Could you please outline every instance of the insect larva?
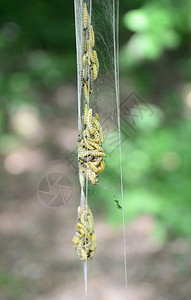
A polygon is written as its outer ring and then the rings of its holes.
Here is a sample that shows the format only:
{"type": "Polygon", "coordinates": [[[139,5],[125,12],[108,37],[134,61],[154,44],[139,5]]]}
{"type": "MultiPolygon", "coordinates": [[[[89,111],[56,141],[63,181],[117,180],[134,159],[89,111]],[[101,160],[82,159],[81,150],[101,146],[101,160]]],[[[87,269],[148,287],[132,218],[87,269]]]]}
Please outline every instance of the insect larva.
{"type": "Polygon", "coordinates": [[[78,257],[81,259],[81,255],[82,257],[81,252],[81,248],[80,250],[79,245],[75,245],[75,249],[78,257]]]}
{"type": "Polygon", "coordinates": [[[84,74],[82,73],[84,73],[82,69],[81,71],[81,78],[82,86],[84,86],[85,82],[84,78],[84,74]]]}
{"type": "Polygon", "coordinates": [[[94,147],[92,146],[87,142],[86,143],[87,150],[94,150],[94,147]]]}
{"type": "Polygon", "coordinates": [[[93,122],[95,125],[99,133],[99,137],[101,142],[103,142],[103,136],[102,129],[101,125],[96,117],[94,119],[93,117],[93,122]]]}
{"type": "Polygon", "coordinates": [[[87,119],[87,127],[89,131],[91,134],[94,133],[95,130],[94,129],[92,125],[92,109],[89,109],[87,119]]]}
{"type": "Polygon", "coordinates": [[[83,83],[87,83],[89,77],[90,69],[89,65],[88,64],[87,60],[86,59],[85,64],[82,71],[81,76],[82,85],[83,83]]]}
{"type": "Polygon", "coordinates": [[[89,98],[92,93],[93,92],[89,90],[87,85],[85,82],[84,85],[83,84],[85,98],[88,102],[89,100],[89,98]]]}
{"type": "MultiPolygon", "coordinates": [[[[101,151],[102,153],[103,149],[101,146],[94,142],[90,142],[89,140],[89,144],[99,151],[101,151]]],[[[93,150],[95,149],[90,149],[93,150]]]]}
{"type": "Polygon", "coordinates": [[[98,173],[99,171],[99,167],[95,166],[94,164],[90,162],[89,164],[89,168],[91,168],[91,169],[94,173],[98,173]]]}
{"type": "Polygon", "coordinates": [[[85,176],[87,173],[87,171],[85,167],[81,165],[80,168],[81,166],[82,172],[85,176]]]}
{"type": "Polygon", "coordinates": [[[89,221],[91,227],[93,232],[94,232],[94,226],[93,215],[90,209],[89,209],[88,213],[89,213],[88,217],[89,221]]]}
{"type": "Polygon", "coordinates": [[[97,74],[99,71],[99,63],[97,55],[97,52],[94,50],[92,50],[92,59],[93,63],[95,63],[97,70],[97,74]]]}
{"type": "Polygon", "coordinates": [[[86,204],[81,211],[81,215],[84,215],[88,217],[86,218],[90,218],[91,222],[92,225],[93,223],[93,217],[92,213],[90,209],[86,204]]]}
{"type": "MultiPolygon", "coordinates": [[[[90,142],[94,142],[100,144],[100,142],[99,133],[96,134],[96,133],[89,135],[94,137],[92,138],[91,139],[88,135],[88,141],[90,142]]],[[[95,130],[96,132],[96,129],[95,130]]]]}
{"type": "Polygon", "coordinates": [[[89,84],[90,90],[93,90],[93,83],[94,79],[93,70],[91,67],[89,70],[89,76],[90,74],[89,79],[89,84]]]}
{"type": "Polygon", "coordinates": [[[99,132],[98,132],[96,128],[95,127],[94,137],[93,141],[94,141],[100,144],[103,142],[102,137],[99,132]]]}
{"type": "Polygon", "coordinates": [[[81,222],[88,231],[91,231],[91,228],[88,223],[85,219],[85,217],[83,214],[81,217],[81,222]]]}
{"type": "MultiPolygon", "coordinates": [[[[76,225],[76,229],[80,231],[81,227],[78,225],[80,225],[79,221],[76,225]],[[79,228],[78,229],[78,227],[79,227],[79,228]]],[[[82,229],[83,229],[83,228],[82,227],[82,229]]]]}
{"type": "MultiPolygon", "coordinates": [[[[88,84],[89,82],[89,77],[92,82],[93,82],[93,71],[91,66],[89,62],[88,63],[88,58],[87,58],[84,60],[83,67],[81,74],[81,76],[82,86],[84,83],[88,84]]],[[[93,89],[91,88],[92,84],[92,83],[90,83],[90,89],[93,89]]],[[[85,57],[85,54],[84,55],[85,57]]]]}
{"type": "Polygon", "coordinates": [[[94,172],[90,169],[87,170],[87,175],[89,179],[92,183],[93,185],[94,183],[94,185],[98,183],[98,180],[96,176],[95,172],[94,172]]]}
{"type": "Polygon", "coordinates": [[[87,158],[85,157],[80,157],[80,161],[84,162],[82,163],[86,162],[91,161],[95,158],[92,156],[88,156],[87,158]]]}
{"type": "Polygon", "coordinates": [[[98,180],[96,176],[95,172],[94,172],[90,169],[87,170],[87,169],[82,166],[81,167],[85,176],[87,176],[87,178],[93,183],[91,184],[95,184],[94,185],[98,183],[98,180]]]}
{"type": "Polygon", "coordinates": [[[88,143],[90,142],[87,140],[87,135],[85,129],[83,132],[83,141],[81,142],[83,142],[85,147],[83,147],[90,150],[94,150],[94,146],[88,143]]]}
{"type": "Polygon", "coordinates": [[[91,156],[102,157],[106,157],[106,155],[102,152],[100,152],[96,150],[91,150],[87,151],[83,151],[85,152],[81,154],[81,157],[91,156]]]}
{"type": "Polygon", "coordinates": [[[87,39],[86,42],[86,47],[85,45],[86,49],[86,53],[85,51],[86,55],[88,55],[88,57],[90,60],[91,62],[93,58],[92,50],[90,42],[91,41],[87,39]]]}
{"type": "Polygon", "coordinates": [[[106,157],[106,155],[102,152],[100,152],[96,150],[91,150],[93,151],[89,151],[89,155],[96,156],[97,156],[100,157],[98,156],[102,157],[106,157]]]}
{"type": "Polygon", "coordinates": [[[102,157],[99,158],[97,157],[95,162],[93,162],[95,166],[98,166],[101,162],[103,159],[102,157]]]}
{"type": "Polygon", "coordinates": [[[96,241],[96,236],[93,232],[92,237],[92,248],[95,252],[96,246],[97,248],[96,241]]]}
{"type": "MultiPolygon", "coordinates": [[[[97,68],[97,65],[99,69],[99,65],[96,51],[94,49],[93,51],[91,47],[89,47],[89,40],[87,40],[86,43],[86,52],[83,54],[87,56],[85,57],[88,57],[89,64],[95,64],[97,68]]],[[[84,57],[83,57],[83,64],[85,59],[84,57]]]]}
{"type": "Polygon", "coordinates": [[[83,249],[86,249],[87,252],[91,249],[92,241],[90,241],[86,244],[84,244],[83,249]]]}
{"type": "Polygon", "coordinates": [[[78,142],[81,142],[82,138],[82,133],[83,132],[79,131],[78,136],[78,142]]]}
{"type": "Polygon", "coordinates": [[[82,230],[82,233],[85,233],[84,226],[80,223],[79,222],[76,226],[76,229],[80,229],[81,232],[82,230]],[[78,228],[78,227],[79,227],[80,228],[78,228]]]}
{"type": "Polygon", "coordinates": [[[102,131],[100,133],[100,142],[102,143],[104,139],[104,137],[102,131]]]}
{"type": "Polygon", "coordinates": [[[90,38],[91,48],[93,48],[95,44],[94,32],[93,27],[91,24],[90,29],[90,38]]]}
{"type": "Polygon", "coordinates": [[[94,243],[96,239],[96,236],[94,232],[93,231],[90,235],[91,237],[91,239],[94,243]]]}
{"type": "Polygon", "coordinates": [[[84,3],[83,8],[83,25],[86,30],[88,23],[88,14],[87,7],[86,3],[84,3]]]}
{"type": "Polygon", "coordinates": [[[78,244],[80,241],[79,237],[75,235],[72,240],[74,242],[72,243],[78,244]]]}
{"type": "Polygon", "coordinates": [[[94,117],[93,119],[93,123],[94,123],[99,132],[103,130],[102,129],[101,125],[98,120],[98,119],[94,117]]]}
{"type": "Polygon", "coordinates": [[[98,73],[97,69],[96,64],[92,64],[93,76],[94,80],[96,80],[98,73]]]}
{"type": "Polygon", "coordinates": [[[82,235],[78,232],[76,232],[75,235],[77,237],[81,237],[82,235]]]}
{"type": "Polygon", "coordinates": [[[88,32],[87,28],[84,28],[83,31],[83,38],[82,47],[82,51],[84,54],[87,50],[87,44],[88,36],[88,32]]]}
{"type": "Polygon", "coordinates": [[[100,164],[100,168],[98,172],[99,173],[100,173],[104,170],[105,166],[104,160],[103,162],[102,160],[100,164]]]}
{"type": "Polygon", "coordinates": [[[81,252],[81,260],[86,260],[86,252],[82,247],[81,252]]]}
{"type": "Polygon", "coordinates": [[[80,185],[83,186],[84,186],[85,179],[83,175],[81,167],[79,165],[79,177],[80,185]]]}
{"type": "Polygon", "coordinates": [[[90,65],[89,54],[88,52],[85,52],[82,59],[82,66],[85,66],[86,62],[89,66],[90,65]]]}
{"type": "Polygon", "coordinates": [[[83,248],[84,237],[83,237],[80,242],[78,246],[76,247],[77,255],[82,259],[86,253],[85,252],[83,248]]]}
{"type": "Polygon", "coordinates": [[[87,116],[88,112],[87,103],[85,104],[84,113],[84,125],[88,124],[87,123],[87,116]]]}

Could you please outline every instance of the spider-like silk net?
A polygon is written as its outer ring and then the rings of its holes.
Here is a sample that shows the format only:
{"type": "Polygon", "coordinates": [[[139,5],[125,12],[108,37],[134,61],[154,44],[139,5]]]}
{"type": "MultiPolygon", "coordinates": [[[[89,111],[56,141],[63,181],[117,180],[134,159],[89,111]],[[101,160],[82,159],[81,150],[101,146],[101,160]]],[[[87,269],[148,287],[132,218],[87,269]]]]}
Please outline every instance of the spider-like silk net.
{"type": "MultiPolygon", "coordinates": [[[[100,122],[102,126],[104,135],[103,148],[107,156],[104,160],[105,162],[105,169],[100,175],[100,181],[97,186],[91,186],[92,184],[87,179],[84,187],[81,182],[81,200],[80,204],[83,205],[86,199],[87,203],[93,189],[101,190],[103,197],[102,202],[105,197],[110,198],[112,202],[114,196],[121,202],[122,210],[123,236],[125,283],[127,288],[126,253],[125,229],[124,214],[123,191],[122,164],[121,149],[120,116],[119,83],[119,72],[118,57],[119,53],[118,28],[118,20],[119,0],[74,0],[75,10],[76,47],[77,53],[78,109],[78,130],[81,131],[83,124],[84,102],[85,99],[81,81],[82,61],[83,19],[83,3],[86,3],[89,16],[94,29],[95,39],[95,48],[98,58],[100,67],[97,79],[94,82],[93,89],[93,93],[88,103],[89,107],[93,109],[93,114],[98,113],[100,122]],[[115,185],[109,183],[108,176],[114,180],[115,185]],[[109,166],[111,161],[115,161],[114,167],[109,166]]],[[[87,297],[87,259],[84,263],[85,293],[87,297]]],[[[95,197],[92,201],[97,201],[95,197]]]]}

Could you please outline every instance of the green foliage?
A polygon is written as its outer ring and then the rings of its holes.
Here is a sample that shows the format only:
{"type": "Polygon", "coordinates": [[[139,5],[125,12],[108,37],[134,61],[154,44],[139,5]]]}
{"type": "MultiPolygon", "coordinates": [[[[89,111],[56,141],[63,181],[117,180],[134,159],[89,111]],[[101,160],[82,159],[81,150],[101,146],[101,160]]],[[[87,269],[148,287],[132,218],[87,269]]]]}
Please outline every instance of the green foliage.
{"type": "MultiPolygon", "coordinates": [[[[138,117],[135,118],[136,128],[136,134],[132,139],[128,140],[122,145],[123,151],[122,159],[124,168],[124,188],[125,186],[124,196],[125,208],[127,220],[134,218],[140,214],[150,214],[156,217],[157,223],[157,233],[163,236],[168,233],[172,235],[190,235],[191,220],[190,215],[190,201],[191,187],[190,183],[191,171],[190,167],[191,161],[190,151],[191,143],[188,138],[191,133],[191,125],[190,121],[184,120],[174,122],[174,124],[165,126],[165,120],[164,115],[160,109],[154,106],[151,106],[153,112],[152,116],[148,116],[148,112],[143,112],[142,118],[138,117]]],[[[115,176],[112,175],[113,170],[117,170],[116,179],[119,175],[119,168],[116,163],[118,160],[117,150],[110,160],[110,165],[104,170],[106,177],[105,186],[111,186],[111,195],[106,203],[110,206],[108,218],[114,224],[119,224],[121,216],[112,200],[113,195],[118,193],[114,189],[116,182],[115,176]]],[[[123,124],[123,132],[130,130],[127,126],[123,124]]],[[[103,190],[100,196],[103,197],[103,190]]]]}
{"type": "Polygon", "coordinates": [[[0,63],[1,67],[0,72],[0,93],[1,97],[0,102],[1,106],[0,117],[0,132],[10,132],[10,126],[9,122],[14,109],[24,103],[31,103],[37,105],[40,110],[44,111],[44,91],[51,92],[65,82],[74,78],[75,70],[75,42],[74,19],[73,2],[65,3],[59,0],[54,2],[41,0],[28,2],[20,0],[18,2],[1,0],[0,5],[0,63]]]}
{"type": "Polygon", "coordinates": [[[186,2],[174,8],[172,1],[152,1],[144,4],[144,6],[138,9],[129,11],[125,14],[123,19],[125,27],[134,33],[129,40],[122,52],[122,60],[126,62],[127,65],[131,66],[145,60],[156,60],[167,50],[174,50],[178,48],[182,42],[184,43],[183,35],[189,34],[191,30],[189,23],[190,11],[186,2]],[[183,22],[185,26],[182,26],[183,22]]]}

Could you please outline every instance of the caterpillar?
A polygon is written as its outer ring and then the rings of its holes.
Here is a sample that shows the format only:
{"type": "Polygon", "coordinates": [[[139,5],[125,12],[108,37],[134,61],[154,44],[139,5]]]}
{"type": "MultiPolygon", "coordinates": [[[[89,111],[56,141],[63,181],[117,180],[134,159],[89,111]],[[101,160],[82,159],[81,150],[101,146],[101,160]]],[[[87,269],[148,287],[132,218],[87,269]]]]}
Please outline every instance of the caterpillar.
{"type": "Polygon", "coordinates": [[[100,164],[100,169],[98,173],[101,173],[104,169],[105,168],[105,164],[103,160],[102,160],[100,164]]]}
{"type": "MultiPolygon", "coordinates": [[[[92,146],[96,149],[95,150],[101,151],[102,153],[103,149],[99,144],[98,144],[94,142],[90,141],[87,141],[90,143],[88,144],[92,146]]],[[[93,148],[92,150],[94,150],[93,148]]]]}
{"type": "Polygon", "coordinates": [[[97,78],[98,73],[97,69],[96,64],[92,64],[93,77],[95,81],[96,77],[97,78]]]}
{"type": "Polygon", "coordinates": [[[90,38],[91,48],[93,48],[95,44],[94,32],[93,27],[91,24],[90,29],[90,38]]]}
{"type": "Polygon", "coordinates": [[[86,3],[84,3],[83,8],[83,25],[85,29],[87,28],[88,24],[88,18],[89,20],[88,14],[87,7],[86,3]]]}
{"type": "Polygon", "coordinates": [[[106,157],[106,155],[102,152],[97,151],[99,150],[91,150],[87,151],[84,151],[81,155],[81,157],[87,157],[91,156],[96,157],[106,157]]]}
{"type": "Polygon", "coordinates": [[[92,52],[92,58],[93,64],[94,62],[97,68],[97,72],[99,72],[99,61],[98,60],[97,53],[94,49],[92,52]]]}
{"type": "Polygon", "coordinates": [[[93,90],[88,88],[87,82],[86,84],[85,82],[83,86],[84,88],[84,94],[87,101],[88,102],[90,97],[92,94],[93,90]]]}

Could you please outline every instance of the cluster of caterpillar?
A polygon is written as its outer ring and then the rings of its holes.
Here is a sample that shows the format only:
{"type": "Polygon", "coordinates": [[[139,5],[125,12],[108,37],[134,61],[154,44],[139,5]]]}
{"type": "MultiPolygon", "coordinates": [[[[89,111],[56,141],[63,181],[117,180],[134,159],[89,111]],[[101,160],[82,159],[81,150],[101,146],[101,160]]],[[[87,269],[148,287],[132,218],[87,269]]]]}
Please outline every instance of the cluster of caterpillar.
{"type": "MultiPolygon", "coordinates": [[[[86,3],[84,1],[83,8],[83,22],[82,63],[81,80],[85,97],[85,106],[83,120],[83,127],[79,134],[78,141],[79,176],[80,178],[81,187],[84,187],[84,183],[85,179],[90,180],[93,185],[95,185],[99,182],[98,179],[99,174],[104,170],[105,165],[103,159],[106,155],[104,154],[102,146],[103,138],[102,128],[99,122],[98,114],[92,115],[92,110],[89,106],[89,99],[93,92],[93,82],[97,77],[99,69],[99,64],[97,54],[95,50],[93,50],[95,43],[93,26],[91,24],[87,9],[86,3]]],[[[78,207],[78,222],[76,226],[76,232],[73,238],[74,246],[78,256],[83,261],[92,259],[96,248],[96,236],[94,230],[93,215],[87,204],[86,199],[83,205],[78,207]]]]}
{"type": "Polygon", "coordinates": [[[92,49],[94,47],[95,43],[93,26],[90,23],[86,3],[84,3],[83,10],[83,41],[82,50],[83,54],[82,59],[82,63],[81,80],[84,91],[84,94],[87,101],[88,101],[93,92],[93,82],[97,77],[99,69],[99,64],[97,55],[96,51],[92,49]]]}
{"type": "Polygon", "coordinates": [[[95,114],[95,117],[92,116],[92,109],[88,110],[86,102],[85,106],[84,117],[84,125],[78,139],[79,145],[78,144],[79,153],[78,157],[79,161],[79,168],[82,174],[82,175],[86,176],[95,186],[98,182],[98,178],[99,174],[104,170],[105,165],[103,159],[106,155],[104,154],[102,146],[103,138],[102,128],[98,120],[98,114],[95,114]]]}
{"type": "Polygon", "coordinates": [[[87,205],[82,206],[84,207],[78,207],[78,222],[76,226],[76,232],[74,236],[72,241],[73,241],[76,252],[78,256],[81,260],[91,260],[95,252],[97,246],[96,243],[96,236],[94,230],[94,226],[93,217],[92,213],[90,209],[87,205]]]}

